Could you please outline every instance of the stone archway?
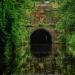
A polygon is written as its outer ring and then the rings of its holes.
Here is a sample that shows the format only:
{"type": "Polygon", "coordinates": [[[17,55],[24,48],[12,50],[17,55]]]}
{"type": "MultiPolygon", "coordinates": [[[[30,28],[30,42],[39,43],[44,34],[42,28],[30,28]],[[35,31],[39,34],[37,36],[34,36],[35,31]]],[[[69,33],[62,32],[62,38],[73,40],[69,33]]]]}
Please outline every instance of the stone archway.
{"type": "Polygon", "coordinates": [[[38,29],[33,32],[32,33],[30,37],[30,46],[32,55],[36,57],[40,57],[39,58],[48,56],[52,51],[52,36],[51,35],[47,30],[43,29],[38,29]]]}

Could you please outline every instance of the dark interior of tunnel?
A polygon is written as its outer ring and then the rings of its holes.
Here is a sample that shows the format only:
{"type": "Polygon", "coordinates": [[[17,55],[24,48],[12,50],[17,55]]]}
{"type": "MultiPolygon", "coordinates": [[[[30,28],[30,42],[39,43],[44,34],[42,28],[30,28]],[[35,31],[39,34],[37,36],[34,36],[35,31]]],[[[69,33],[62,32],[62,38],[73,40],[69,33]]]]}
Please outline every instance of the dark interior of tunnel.
{"type": "Polygon", "coordinates": [[[38,29],[36,30],[31,34],[30,39],[31,52],[33,56],[41,58],[41,57],[45,57],[49,55],[51,53],[52,49],[52,38],[50,34],[47,30],[43,29],[38,29]]]}

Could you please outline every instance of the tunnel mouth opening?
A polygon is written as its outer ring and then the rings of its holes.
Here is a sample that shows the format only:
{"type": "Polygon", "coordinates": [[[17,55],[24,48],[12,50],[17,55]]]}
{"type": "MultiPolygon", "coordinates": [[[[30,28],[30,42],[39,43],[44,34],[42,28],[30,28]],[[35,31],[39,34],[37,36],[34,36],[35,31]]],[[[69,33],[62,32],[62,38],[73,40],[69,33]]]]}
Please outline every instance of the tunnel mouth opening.
{"type": "Polygon", "coordinates": [[[51,53],[52,49],[52,39],[51,35],[47,30],[43,29],[38,29],[34,31],[33,31],[30,37],[30,50],[32,55],[38,58],[45,57],[49,55],[51,53]]]}

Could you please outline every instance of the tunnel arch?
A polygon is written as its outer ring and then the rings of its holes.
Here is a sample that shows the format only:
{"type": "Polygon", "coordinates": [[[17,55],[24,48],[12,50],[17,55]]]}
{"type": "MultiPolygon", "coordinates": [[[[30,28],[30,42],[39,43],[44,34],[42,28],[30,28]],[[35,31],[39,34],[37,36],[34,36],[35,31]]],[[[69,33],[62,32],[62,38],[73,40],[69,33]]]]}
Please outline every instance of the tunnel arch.
{"type": "Polygon", "coordinates": [[[39,58],[48,56],[51,52],[52,50],[52,39],[51,35],[47,30],[43,29],[38,29],[34,31],[33,31],[30,37],[30,50],[32,55],[36,57],[40,57],[39,58]]]}

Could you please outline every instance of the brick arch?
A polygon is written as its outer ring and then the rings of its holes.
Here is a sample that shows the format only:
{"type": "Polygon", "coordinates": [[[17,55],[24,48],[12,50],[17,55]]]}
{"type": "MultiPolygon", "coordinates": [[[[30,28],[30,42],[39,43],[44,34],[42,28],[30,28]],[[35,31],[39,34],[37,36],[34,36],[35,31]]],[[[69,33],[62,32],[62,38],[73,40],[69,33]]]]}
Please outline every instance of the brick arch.
{"type": "Polygon", "coordinates": [[[38,29],[34,31],[33,31],[30,37],[30,41],[31,51],[32,55],[36,57],[45,57],[49,55],[51,53],[52,49],[52,37],[50,33],[51,32],[46,31],[48,30],[42,29],[38,29]]]}

